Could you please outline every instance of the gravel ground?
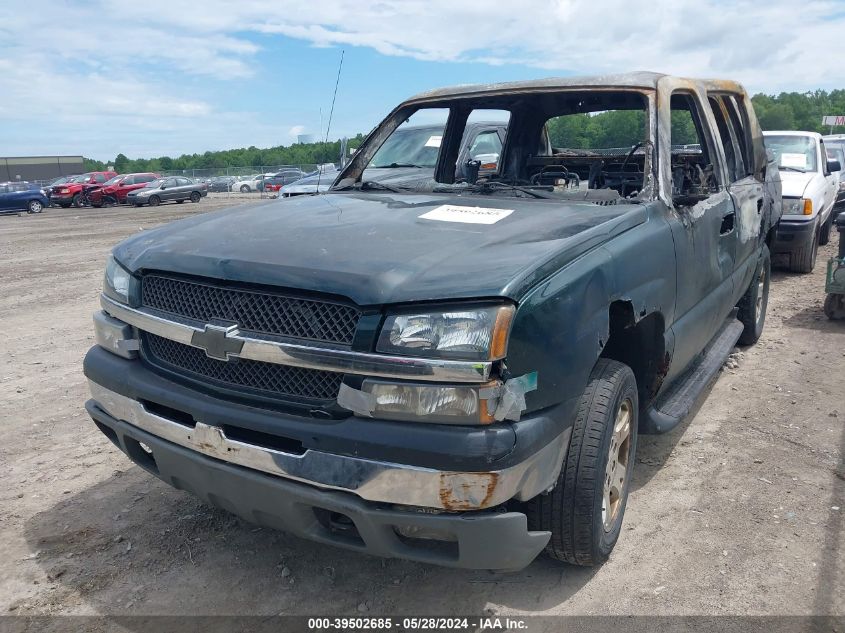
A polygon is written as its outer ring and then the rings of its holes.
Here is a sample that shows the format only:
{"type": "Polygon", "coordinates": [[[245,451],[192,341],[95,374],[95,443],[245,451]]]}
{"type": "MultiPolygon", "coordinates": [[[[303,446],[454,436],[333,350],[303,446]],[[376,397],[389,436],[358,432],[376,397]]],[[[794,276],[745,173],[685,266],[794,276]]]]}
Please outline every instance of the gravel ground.
{"type": "Polygon", "coordinates": [[[611,560],[599,569],[568,568],[543,557],[516,575],[452,570],[397,560],[384,560],[322,546],[249,524],[171,488],[131,464],[95,427],[82,410],[87,394],[80,362],[93,341],[91,315],[96,309],[104,262],[112,245],[129,234],[175,219],[232,203],[208,197],[199,204],[167,205],[155,209],[51,210],[39,216],[0,216],[0,319],[4,326],[0,457],[0,614],[454,614],[779,614],[845,614],[845,549],[842,545],[845,510],[845,324],[828,322],[823,314],[823,262],[835,252],[833,243],[821,250],[814,275],[774,274],[765,334],[757,346],[735,352],[699,413],[670,434],[642,437],[623,533],[611,560]]]}

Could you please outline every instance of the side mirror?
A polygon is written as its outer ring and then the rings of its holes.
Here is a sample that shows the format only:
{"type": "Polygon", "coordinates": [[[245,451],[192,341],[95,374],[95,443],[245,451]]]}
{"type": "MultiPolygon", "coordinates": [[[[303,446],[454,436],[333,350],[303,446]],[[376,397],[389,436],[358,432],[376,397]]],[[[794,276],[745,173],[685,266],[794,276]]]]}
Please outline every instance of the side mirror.
{"type": "Polygon", "coordinates": [[[466,182],[470,184],[474,184],[477,182],[479,174],[479,170],[481,166],[481,161],[471,159],[466,161],[465,166],[465,178],[466,182]]]}
{"type": "Polygon", "coordinates": [[[841,171],[842,167],[838,160],[827,160],[827,172],[834,172],[841,171]]]}
{"type": "Polygon", "coordinates": [[[160,189],[163,190],[164,190],[168,187],[167,186],[166,184],[162,184],[161,186],[160,184],[160,189]]]}

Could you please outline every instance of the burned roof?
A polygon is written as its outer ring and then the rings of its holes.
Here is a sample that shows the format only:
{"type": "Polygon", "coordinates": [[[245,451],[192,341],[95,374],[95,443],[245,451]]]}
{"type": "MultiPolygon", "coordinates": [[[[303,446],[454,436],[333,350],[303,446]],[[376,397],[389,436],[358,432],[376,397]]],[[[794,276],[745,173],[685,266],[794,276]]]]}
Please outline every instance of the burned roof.
{"type": "MultiPolygon", "coordinates": [[[[482,96],[486,94],[496,94],[554,90],[559,89],[563,90],[583,88],[615,88],[641,90],[656,90],[659,81],[668,75],[660,73],[644,71],[626,73],[592,76],[554,77],[532,80],[483,84],[465,84],[425,91],[407,99],[407,102],[428,101],[460,97],[482,96]]],[[[678,78],[682,83],[699,84],[703,87],[711,89],[715,88],[733,92],[744,92],[741,86],[735,82],[724,80],[678,78]]]]}

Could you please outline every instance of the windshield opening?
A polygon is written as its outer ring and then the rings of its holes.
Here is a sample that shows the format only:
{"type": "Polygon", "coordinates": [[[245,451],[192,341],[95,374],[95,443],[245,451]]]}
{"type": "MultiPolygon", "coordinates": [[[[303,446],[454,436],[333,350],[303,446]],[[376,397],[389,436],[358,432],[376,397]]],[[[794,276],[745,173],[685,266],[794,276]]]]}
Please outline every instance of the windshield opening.
{"type": "Polygon", "coordinates": [[[597,196],[604,202],[613,199],[641,196],[647,182],[646,172],[651,169],[653,146],[650,136],[647,93],[639,91],[562,90],[532,94],[508,93],[499,96],[459,97],[420,107],[410,105],[390,116],[372,136],[384,139],[379,147],[362,147],[362,162],[347,169],[333,190],[366,189],[375,191],[462,192],[474,195],[491,194],[535,198],[574,196],[583,199],[597,196]],[[381,129],[395,128],[391,134],[380,134],[381,129]]]}
{"type": "Polygon", "coordinates": [[[377,169],[407,167],[424,168],[434,168],[436,164],[449,110],[440,108],[419,110],[403,122],[376,152],[368,167],[377,169]]]}

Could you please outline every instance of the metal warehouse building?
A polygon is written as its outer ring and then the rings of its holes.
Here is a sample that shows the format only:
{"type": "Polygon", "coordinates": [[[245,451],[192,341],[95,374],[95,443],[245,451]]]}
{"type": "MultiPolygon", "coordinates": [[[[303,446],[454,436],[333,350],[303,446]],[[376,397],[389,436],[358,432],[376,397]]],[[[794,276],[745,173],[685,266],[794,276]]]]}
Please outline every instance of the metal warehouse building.
{"type": "Polygon", "coordinates": [[[19,179],[25,181],[50,180],[63,176],[84,173],[83,156],[37,156],[35,157],[16,157],[0,158],[0,182],[11,181],[19,179]]]}

